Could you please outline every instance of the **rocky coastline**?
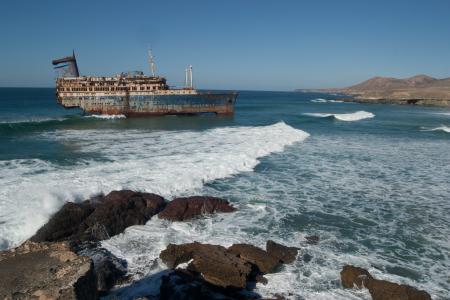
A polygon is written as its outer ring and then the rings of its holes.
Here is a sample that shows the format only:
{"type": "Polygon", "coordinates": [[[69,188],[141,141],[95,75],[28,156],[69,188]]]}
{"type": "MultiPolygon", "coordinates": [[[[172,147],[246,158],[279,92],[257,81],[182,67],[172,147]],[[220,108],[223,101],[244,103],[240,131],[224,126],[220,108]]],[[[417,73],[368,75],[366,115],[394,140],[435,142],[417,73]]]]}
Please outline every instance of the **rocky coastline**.
{"type": "Polygon", "coordinates": [[[437,99],[405,98],[379,98],[347,94],[348,96],[352,97],[351,99],[347,98],[339,99],[340,101],[349,102],[353,102],[371,104],[384,104],[405,105],[416,105],[420,106],[441,107],[450,107],[450,100],[444,99],[437,99]]]}
{"type": "MultiPolygon", "coordinates": [[[[132,285],[134,280],[127,273],[127,263],[100,246],[102,241],[121,233],[129,226],[145,224],[150,219],[155,217],[172,222],[181,222],[213,213],[233,213],[236,209],[227,200],[215,197],[199,196],[176,198],[169,202],[159,195],[123,190],[99,196],[77,203],[68,202],[43,226],[27,241],[18,247],[0,252],[0,299],[97,299],[108,294],[113,287],[132,285]]],[[[168,267],[161,279],[159,299],[263,299],[254,289],[257,284],[267,284],[268,280],[264,275],[279,271],[283,264],[290,264],[299,259],[307,260],[307,257],[298,255],[300,248],[286,246],[268,239],[265,250],[249,243],[235,244],[227,248],[220,245],[204,244],[194,241],[183,244],[169,244],[160,254],[161,261],[168,267]]],[[[384,300],[397,299],[413,300],[432,299],[428,293],[409,286],[376,279],[366,270],[353,266],[343,266],[341,273],[342,288],[367,288],[374,300],[384,300]]],[[[318,236],[308,236],[307,243],[317,244],[321,241],[318,236]]],[[[272,299],[289,299],[292,295],[273,294],[272,299]]]]}
{"type": "Polygon", "coordinates": [[[389,104],[408,105],[430,106],[439,107],[450,107],[450,78],[437,79],[426,75],[417,75],[412,77],[402,79],[387,77],[374,77],[358,84],[349,87],[341,88],[315,89],[298,89],[295,91],[304,92],[333,93],[350,97],[352,99],[344,98],[339,100],[348,102],[389,104]]]}

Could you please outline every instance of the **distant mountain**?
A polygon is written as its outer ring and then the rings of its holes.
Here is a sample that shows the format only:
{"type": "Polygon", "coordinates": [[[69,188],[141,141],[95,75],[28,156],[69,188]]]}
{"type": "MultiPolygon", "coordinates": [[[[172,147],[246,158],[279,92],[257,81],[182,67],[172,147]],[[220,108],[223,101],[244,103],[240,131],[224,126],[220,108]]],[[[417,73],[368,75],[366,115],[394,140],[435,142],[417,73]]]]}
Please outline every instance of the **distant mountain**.
{"type": "Polygon", "coordinates": [[[355,100],[362,102],[381,103],[414,104],[442,106],[450,106],[450,78],[438,79],[425,75],[417,75],[412,77],[401,79],[386,77],[375,77],[355,85],[344,88],[296,90],[307,92],[316,92],[339,93],[353,96],[355,100]]]}
{"type": "Polygon", "coordinates": [[[375,77],[353,86],[346,88],[347,90],[356,91],[372,91],[389,90],[396,89],[413,88],[424,87],[435,83],[438,79],[424,75],[419,75],[405,79],[401,79],[386,77],[375,77]]]}

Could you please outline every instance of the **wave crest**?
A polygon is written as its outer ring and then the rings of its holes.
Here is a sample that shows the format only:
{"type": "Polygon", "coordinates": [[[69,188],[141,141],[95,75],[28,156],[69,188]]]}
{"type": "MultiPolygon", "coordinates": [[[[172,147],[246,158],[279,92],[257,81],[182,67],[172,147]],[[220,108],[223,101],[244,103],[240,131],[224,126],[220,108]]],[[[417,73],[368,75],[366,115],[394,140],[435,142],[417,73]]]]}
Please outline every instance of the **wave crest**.
{"type": "Polygon", "coordinates": [[[105,114],[99,115],[93,114],[95,115],[89,115],[85,117],[91,118],[106,119],[122,119],[126,118],[126,116],[122,114],[116,115],[107,115],[105,114]]]}
{"type": "Polygon", "coordinates": [[[318,103],[341,103],[345,102],[341,100],[325,99],[321,98],[318,98],[310,100],[311,102],[318,103]]]}
{"type": "Polygon", "coordinates": [[[365,119],[374,118],[375,116],[373,113],[365,111],[356,111],[358,112],[350,113],[337,114],[329,113],[304,113],[304,115],[315,117],[325,118],[329,117],[333,117],[338,120],[343,121],[357,121],[365,119]]]}
{"type": "Polygon", "coordinates": [[[8,161],[0,165],[7,168],[4,175],[0,173],[0,247],[4,248],[16,245],[33,234],[66,201],[82,200],[97,194],[119,189],[129,189],[157,193],[169,198],[176,195],[191,194],[203,187],[205,183],[253,170],[259,163],[259,159],[270,154],[283,151],[285,147],[304,140],[310,134],[281,122],[269,126],[233,127],[224,127],[201,131],[92,130],[59,130],[47,136],[74,146],[80,151],[99,154],[107,161],[87,161],[83,164],[71,166],[61,166],[41,160],[32,160],[8,161]]]}
{"type": "Polygon", "coordinates": [[[423,127],[422,131],[440,131],[448,133],[450,133],[450,127],[448,126],[443,125],[438,127],[428,129],[424,128],[423,127]]]}

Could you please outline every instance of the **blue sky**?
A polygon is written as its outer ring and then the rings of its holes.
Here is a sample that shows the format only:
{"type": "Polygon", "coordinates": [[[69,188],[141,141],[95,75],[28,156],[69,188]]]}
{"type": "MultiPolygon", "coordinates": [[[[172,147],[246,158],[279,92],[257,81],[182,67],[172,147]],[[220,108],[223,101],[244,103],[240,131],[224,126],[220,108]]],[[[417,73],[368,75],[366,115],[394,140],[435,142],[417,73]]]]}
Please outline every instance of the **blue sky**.
{"type": "Polygon", "coordinates": [[[450,1],[442,0],[418,1],[319,1],[258,1],[254,0],[200,1],[113,1],[44,1],[1,0],[0,8],[0,86],[25,86],[50,87],[54,85],[54,74],[50,60],[68,55],[75,49],[82,75],[110,75],[127,70],[148,70],[146,52],[149,44],[153,49],[159,74],[166,76],[172,85],[182,85],[185,69],[188,64],[193,64],[195,85],[201,88],[270,90],[290,90],[298,88],[336,87],[350,85],[374,76],[406,77],[422,73],[437,77],[450,77],[450,1]]]}

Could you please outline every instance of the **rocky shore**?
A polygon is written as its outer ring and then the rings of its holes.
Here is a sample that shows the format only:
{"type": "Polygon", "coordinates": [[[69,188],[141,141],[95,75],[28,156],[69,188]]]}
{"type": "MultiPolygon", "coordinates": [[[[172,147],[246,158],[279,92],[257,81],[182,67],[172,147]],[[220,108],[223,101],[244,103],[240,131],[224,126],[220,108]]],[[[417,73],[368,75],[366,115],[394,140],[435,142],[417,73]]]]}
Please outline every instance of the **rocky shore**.
{"type": "Polygon", "coordinates": [[[295,91],[308,92],[335,93],[351,97],[352,99],[345,98],[339,100],[350,102],[391,104],[431,106],[442,107],[450,107],[450,78],[437,79],[426,75],[418,75],[403,79],[387,77],[374,77],[358,84],[349,87],[341,88],[317,89],[299,89],[295,91]]]}
{"type": "Polygon", "coordinates": [[[435,107],[450,107],[450,100],[444,99],[437,99],[417,98],[409,97],[403,98],[399,98],[389,97],[391,98],[378,97],[359,95],[355,95],[349,94],[348,95],[354,97],[351,99],[346,98],[344,99],[338,99],[341,101],[348,102],[352,102],[372,104],[384,104],[407,105],[431,106],[435,107]]]}
{"type": "MultiPolygon", "coordinates": [[[[122,232],[129,226],[144,224],[154,216],[172,222],[180,222],[208,214],[219,213],[230,213],[236,210],[228,201],[220,198],[203,196],[176,198],[169,202],[159,195],[123,190],[112,192],[105,196],[98,196],[80,203],[67,203],[43,226],[27,241],[20,246],[0,253],[0,299],[98,299],[113,287],[132,283],[132,278],[127,275],[127,263],[113,255],[101,246],[100,242],[122,232]]],[[[193,241],[185,244],[169,244],[160,254],[160,259],[168,267],[167,272],[161,278],[160,299],[259,299],[263,297],[254,291],[256,284],[267,284],[268,279],[263,275],[279,271],[283,264],[289,264],[299,259],[308,259],[298,255],[300,248],[288,247],[268,239],[265,250],[249,243],[235,244],[227,248],[220,245],[204,244],[193,241]]],[[[366,270],[352,266],[344,266],[341,274],[342,288],[367,288],[374,300],[386,299],[413,300],[431,299],[429,294],[409,286],[375,279],[366,270]]],[[[308,236],[307,243],[319,243],[319,236],[308,236]]],[[[291,295],[271,295],[275,299],[287,299],[291,295]]]]}

